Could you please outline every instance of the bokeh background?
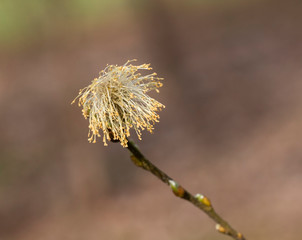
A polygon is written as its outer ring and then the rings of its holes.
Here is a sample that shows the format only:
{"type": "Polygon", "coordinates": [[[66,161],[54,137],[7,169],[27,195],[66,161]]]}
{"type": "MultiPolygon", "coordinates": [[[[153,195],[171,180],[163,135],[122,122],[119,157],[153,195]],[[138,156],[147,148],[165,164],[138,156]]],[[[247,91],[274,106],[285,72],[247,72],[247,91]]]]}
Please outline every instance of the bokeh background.
{"type": "Polygon", "coordinates": [[[101,142],[92,145],[87,142],[88,124],[81,115],[81,108],[70,104],[80,89],[88,84],[106,64],[123,64],[129,59],[138,59],[138,63],[151,63],[158,75],[165,78],[161,93],[152,95],[166,105],[154,134],[144,133],[139,146],[146,156],[193,193],[202,193],[210,198],[218,212],[249,239],[301,239],[302,163],[302,2],[298,0],[231,0],[225,1],[195,0],[178,1],[174,0],[0,0],[0,236],[1,240],[97,240],[102,239],[121,240],[150,240],[157,239],[166,240],[229,239],[215,231],[213,222],[203,213],[190,204],[174,197],[169,189],[153,176],[134,166],[129,159],[129,153],[118,144],[111,143],[105,148],[101,142]]]}

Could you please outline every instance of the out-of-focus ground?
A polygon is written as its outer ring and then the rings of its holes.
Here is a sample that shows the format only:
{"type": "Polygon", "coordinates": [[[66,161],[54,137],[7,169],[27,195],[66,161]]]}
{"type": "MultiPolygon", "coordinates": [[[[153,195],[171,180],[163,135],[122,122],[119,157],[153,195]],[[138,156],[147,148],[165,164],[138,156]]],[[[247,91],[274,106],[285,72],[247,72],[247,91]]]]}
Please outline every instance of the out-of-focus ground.
{"type": "Polygon", "coordinates": [[[105,148],[101,142],[92,145],[87,142],[88,123],[84,120],[78,107],[69,105],[80,89],[88,84],[106,64],[122,64],[129,59],[137,58],[139,63],[150,62],[157,73],[165,79],[161,93],[153,96],[166,105],[153,135],[145,132],[139,146],[147,157],[193,193],[203,193],[210,198],[218,212],[249,239],[286,239],[301,240],[302,160],[302,1],[282,1],[229,1],[225,2],[156,0],[142,1],[97,1],[2,1],[0,3],[0,110],[0,240],[87,240],[112,239],[169,240],[228,239],[214,231],[214,223],[203,213],[188,203],[174,197],[170,190],[152,175],[137,168],[130,162],[128,152],[119,145],[111,143],[105,148]]]}

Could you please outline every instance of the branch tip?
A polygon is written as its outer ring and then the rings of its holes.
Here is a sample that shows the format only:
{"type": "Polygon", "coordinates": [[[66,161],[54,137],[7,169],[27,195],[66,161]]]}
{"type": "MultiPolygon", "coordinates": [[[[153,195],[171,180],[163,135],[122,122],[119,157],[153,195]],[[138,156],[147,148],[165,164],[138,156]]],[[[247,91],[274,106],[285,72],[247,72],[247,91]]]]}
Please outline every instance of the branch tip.
{"type": "Polygon", "coordinates": [[[132,153],[131,159],[136,166],[141,167],[151,173],[157,177],[163,182],[169,185],[175,195],[190,202],[201,210],[205,213],[216,222],[216,230],[221,233],[227,235],[231,236],[234,240],[246,240],[243,235],[232,228],[223,218],[218,215],[212,205],[210,200],[205,196],[201,194],[197,194],[194,196],[170,177],[164,172],[157,167],[147,159],[144,156],[140,151],[134,142],[128,140],[128,147],[127,145],[128,150],[132,153]]]}

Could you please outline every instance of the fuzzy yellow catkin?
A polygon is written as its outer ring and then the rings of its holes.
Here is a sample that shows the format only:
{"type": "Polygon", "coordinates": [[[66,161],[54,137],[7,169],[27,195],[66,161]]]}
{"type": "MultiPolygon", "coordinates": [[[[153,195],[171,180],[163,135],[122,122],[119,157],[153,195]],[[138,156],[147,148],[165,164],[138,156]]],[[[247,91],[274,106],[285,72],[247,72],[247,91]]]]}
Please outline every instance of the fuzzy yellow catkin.
{"type": "Polygon", "coordinates": [[[73,100],[73,104],[78,98],[78,105],[83,108],[82,112],[86,120],[89,119],[89,129],[88,138],[89,142],[96,142],[97,137],[101,137],[101,132],[103,132],[103,140],[105,147],[107,144],[107,140],[116,140],[120,142],[123,147],[127,147],[127,139],[130,135],[130,128],[134,129],[139,139],[141,139],[141,130],[147,129],[152,134],[153,126],[159,119],[158,111],[165,107],[164,105],[147,95],[146,93],[152,90],[159,92],[158,88],[162,86],[161,82],[162,78],[158,78],[156,73],[143,75],[137,71],[142,70],[151,70],[150,64],[144,64],[136,66],[129,63],[133,61],[127,61],[123,66],[113,65],[108,65],[105,69],[100,72],[99,77],[94,79],[90,85],[80,90],[79,95],[73,100]]]}

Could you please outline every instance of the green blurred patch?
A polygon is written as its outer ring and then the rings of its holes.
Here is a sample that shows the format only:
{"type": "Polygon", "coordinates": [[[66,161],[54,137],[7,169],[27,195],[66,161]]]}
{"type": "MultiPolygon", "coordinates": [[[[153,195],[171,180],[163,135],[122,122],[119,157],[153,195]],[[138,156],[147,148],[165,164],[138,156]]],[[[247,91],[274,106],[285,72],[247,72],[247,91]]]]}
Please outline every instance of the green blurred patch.
{"type": "Polygon", "coordinates": [[[0,48],[22,43],[27,41],[37,36],[45,34],[45,32],[53,32],[58,27],[64,25],[83,26],[91,24],[110,16],[115,12],[117,8],[121,9],[126,1],[120,0],[115,0],[113,1],[107,0],[31,0],[0,0],[0,48]]]}

